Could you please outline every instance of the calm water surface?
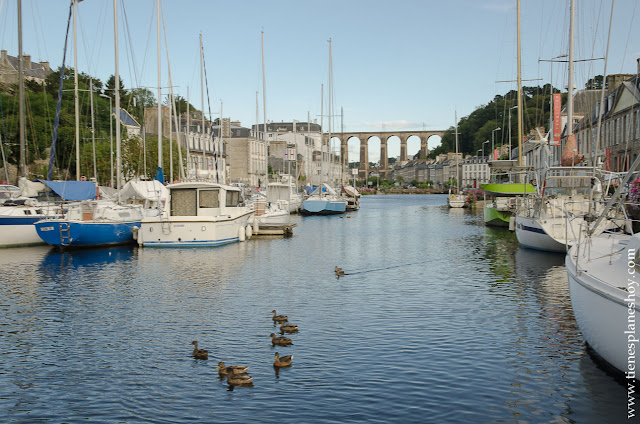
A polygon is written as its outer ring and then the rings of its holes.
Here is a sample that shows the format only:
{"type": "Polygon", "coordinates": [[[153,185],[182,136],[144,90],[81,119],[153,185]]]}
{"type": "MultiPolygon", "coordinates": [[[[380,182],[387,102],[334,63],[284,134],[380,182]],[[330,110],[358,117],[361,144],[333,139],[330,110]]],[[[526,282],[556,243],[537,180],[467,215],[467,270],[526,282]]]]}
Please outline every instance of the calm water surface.
{"type": "Polygon", "coordinates": [[[364,196],[361,210],[346,216],[293,218],[299,223],[291,239],[262,239],[216,248],[184,249],[121,248],[60,252],[44,247],[0,250],[0,416],[3,422],[242,422],[333,422],[341,420],[366,422],[501,423],[530,423],[553,422],[598,423],[626,421],[626,388],[597,366],[587,352],[572,312],[563,257],[520,249],[512,232],[484,227],[481,215],[445,208],[446,196],[388,196],[364,196]],[[268,335],[276,330],[270,317],[272,308],[288,316],[300,329],[293,346],[272,348],[268,335]],[[219,361],[249,366],[255,387],[232,389],[217,378],[216,366],[219,361]],[[272,365],[274,353],[294,354],[294,366],[276,373],[272,365]],[[196,361],[190,356],[192,339],[209,351],[209,361],[196,361]],[[349,274],[337,280],[333,270],[336,264],[349,274]]]}

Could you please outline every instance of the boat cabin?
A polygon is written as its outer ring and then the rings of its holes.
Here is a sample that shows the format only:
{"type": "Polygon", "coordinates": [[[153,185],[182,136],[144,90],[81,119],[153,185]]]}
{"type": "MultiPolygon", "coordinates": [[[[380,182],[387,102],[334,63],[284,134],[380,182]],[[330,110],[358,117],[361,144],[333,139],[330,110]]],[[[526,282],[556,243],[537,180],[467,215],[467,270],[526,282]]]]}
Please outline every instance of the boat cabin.
{"type": "Polygon", "coordinates": [[[235,208],[240,206],[244,206],[240,188],[209,183],[179,183],[168,187],[170,194],[170,216],[214,216],[225,215],[229,212],[227,208],[235,208]]]}

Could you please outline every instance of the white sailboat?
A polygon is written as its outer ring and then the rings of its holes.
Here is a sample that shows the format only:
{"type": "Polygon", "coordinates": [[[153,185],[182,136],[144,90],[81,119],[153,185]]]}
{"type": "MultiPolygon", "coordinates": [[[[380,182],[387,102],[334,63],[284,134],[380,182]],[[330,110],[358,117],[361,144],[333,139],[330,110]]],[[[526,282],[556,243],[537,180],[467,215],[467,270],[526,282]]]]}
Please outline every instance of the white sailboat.
{"type": "Polygon", "coordinates": [[[459,165],[458,152],[459,148],[458,143],[458,132],[457,111],[455,114],[455,132],[456,154],[455,158],[456,164],[456,192],[452,193],[451,189],[449,189],[449,196],[447,200],[449,208],[464,208],[466,205],[466,196],[460,193],[459,180],[458,163],[459,165]]]}
{"type": "Polygon", "coordinates": [[[282,201],[274,200],[270,192],[272,189],[272,183],[269,183],[268,163],[269,145],[266,135],[267,131],[266,127],[267,123],[266,108],[266,83],[265,70],[264,47],[264,32],[261,32],[261,39],[262,65],[263,87],[263,112],[264,124],[263,139],[267,156],[265,175],[265,180],[264,191],[258,193],[251,199],[254,207],[255,212],[251,220],[252,224],[257,224],[257,233],[264,232],[271,234],[285,234],[286,229],[290,224],[290,213],[289,204],[282,201]]]}
{"type": "MultiPolygon", "coordinates": [[[[595,167],[577,167],[573,166],[549,167],[547,163],[545,168],[538,172],[543,176],[538,181],[539,193],[529,198],[525,198],[516,211],[515,224],[515,232],[521,246],[529,248],[554,252],[564,252],[585,236],[584,232],[589,220],[602,211],[602,205],[594,200],[602,196],[602,185],[597,177],[595,167]]],[[[575,6],[572,0],[570,17],[569,60],[569,91],[567,107],[568,115],[567,125],[568,143],[574,138],[573,133],[573,33],[575,6]]],[[[608,222],[602,222],[600,226],[592,230],[595,234],[609,229],[608,222]]],[[[548,153],[547,140],[541,136],[540,147],[548,153]]],[[[521,106],[518,109],[519,123],[521,119],[521,106]]]]}
{"type": "MultiPolygon", "coordinates": [[[[315,190],[311,192],[307,198],[303,200],[299,213],[306,215],[321,215],[340,214],[346,211],[347,202],[345,198],[341,197],[335,190],[325,183],[320,185],[315,190]]],[[[331,112],[332,103],[331,99],[332,93],[332,61],[331,38],[329,41],[329,117],[328,132],[328,141],[329,147],[331,142],[331,123],[332,119],[331,112]]]]}

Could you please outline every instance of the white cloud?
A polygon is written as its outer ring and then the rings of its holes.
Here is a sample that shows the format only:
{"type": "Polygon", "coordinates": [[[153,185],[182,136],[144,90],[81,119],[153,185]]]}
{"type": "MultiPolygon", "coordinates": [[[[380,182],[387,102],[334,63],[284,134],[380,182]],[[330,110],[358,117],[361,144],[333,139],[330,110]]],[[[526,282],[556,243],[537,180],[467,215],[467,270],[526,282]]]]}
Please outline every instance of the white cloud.
{"type": "Polygon", "coordinates": [[[415,122],[410,122],[406,120],[397,120],[395,121],[367,122],[363,123],[363,129],[371,131],[387,131],[410,130],[418,130],[430,126],[422,122],[417,123],[415,122]]]}

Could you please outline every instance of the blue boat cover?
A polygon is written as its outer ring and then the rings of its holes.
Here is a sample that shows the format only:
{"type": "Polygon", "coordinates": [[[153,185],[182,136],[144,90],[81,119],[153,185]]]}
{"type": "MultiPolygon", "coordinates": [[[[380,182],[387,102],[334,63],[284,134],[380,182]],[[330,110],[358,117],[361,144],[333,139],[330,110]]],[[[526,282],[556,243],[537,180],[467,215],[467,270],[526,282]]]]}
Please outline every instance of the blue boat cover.
{"type": "Polygon", "coordinates": [[[39,180],[65,200],[85,200],[94,199],[96,195],[96,185],[90,181],[55,181],[39,180]]]}

